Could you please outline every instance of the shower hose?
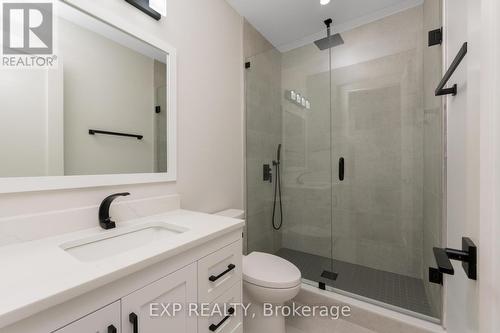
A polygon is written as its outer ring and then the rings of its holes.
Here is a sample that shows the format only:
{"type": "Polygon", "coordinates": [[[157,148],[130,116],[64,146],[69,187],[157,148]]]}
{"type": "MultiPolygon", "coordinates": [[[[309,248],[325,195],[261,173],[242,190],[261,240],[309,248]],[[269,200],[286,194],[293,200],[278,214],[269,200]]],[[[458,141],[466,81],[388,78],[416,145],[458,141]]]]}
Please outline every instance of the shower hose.
{"type": "Polygon", "coordinates": [[[283,216],[282,199],[281,188],[280,165],[280,160],[276,161],[272,161],[275,167],[275,171],[276,177],[274,192],[273,208],[272,217],[272,222],[274,230],[280,230],[282,226],[283,222],[283,216]],[[278,224],[276,224],[275,219],[276,215],[277,195],[279,198],[279,203],[280,219],[278,224]]]}

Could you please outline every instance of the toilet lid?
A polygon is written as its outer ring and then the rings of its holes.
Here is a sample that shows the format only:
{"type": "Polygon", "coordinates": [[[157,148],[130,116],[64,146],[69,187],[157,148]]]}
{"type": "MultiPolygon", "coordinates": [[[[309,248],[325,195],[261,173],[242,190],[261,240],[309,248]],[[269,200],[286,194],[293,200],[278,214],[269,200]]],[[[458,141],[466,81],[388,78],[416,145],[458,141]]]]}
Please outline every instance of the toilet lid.
{"type": "Polygon", "coordinates": [[[247,282],[263,287],[281,289],[291,288],[295,287],[301,283],[301,272],[294,264],[284,259],[274,255],[258,252],[253,252],[243,258],[243,279],[247,282]]]}

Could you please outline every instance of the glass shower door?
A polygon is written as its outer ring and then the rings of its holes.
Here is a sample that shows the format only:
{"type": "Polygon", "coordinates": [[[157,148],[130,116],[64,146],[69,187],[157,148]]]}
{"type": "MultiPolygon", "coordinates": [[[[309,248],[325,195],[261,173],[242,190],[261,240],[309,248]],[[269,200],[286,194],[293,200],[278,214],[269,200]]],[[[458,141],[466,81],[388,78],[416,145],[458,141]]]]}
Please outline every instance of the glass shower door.
{"type": "MultiPolygon", "coordinates": [[[[441,99],[432,93],[439,80],[441,47],[429,48],[419,25],[412,28],[416,37],[405,49],[394,51],[387,49],[372,50],[373,56],[346,60],[343,50],[335,50],[332,54],[334,65],[342,59],[342,66],[332,66],[332,168],[333,190],[332,194],[333,226],[333,271],[339,275],[332,286],[335,291],[370,300],[398,311],[410,313],[431,320],[440,316],[441,304],[441,286],[428,282],[428,268],[435,265],[431,247],[440,245],[442,215],[443,129],[441,99]]],[[[426,29],[440,26],[438,1],[431,5],[437,8],[423,7],[401,14],[418,22],[425,16],[433,15],[425,19],[426,29]]],[[[347,31],[346,39],[351,40],[350,48],[361,47],[347,31]]]]}
{"type": "MultiPolygon", "coordinates": [[[[334,287],[344,291],[422,313],[430,314],[422,281],[421,245],[422,195],[423,114],[420,103],[421,83],[417,73],[421,71],[422,61],[416,49],[332,70],[333,130],[333,161],[344,160],[345,176],[343,180],[335,176],[333,188],[333,245],[334,265],[339,277],[334,287]]],[[[333,175],[338,175],[340,163],[335,163],[333,175]]]]}

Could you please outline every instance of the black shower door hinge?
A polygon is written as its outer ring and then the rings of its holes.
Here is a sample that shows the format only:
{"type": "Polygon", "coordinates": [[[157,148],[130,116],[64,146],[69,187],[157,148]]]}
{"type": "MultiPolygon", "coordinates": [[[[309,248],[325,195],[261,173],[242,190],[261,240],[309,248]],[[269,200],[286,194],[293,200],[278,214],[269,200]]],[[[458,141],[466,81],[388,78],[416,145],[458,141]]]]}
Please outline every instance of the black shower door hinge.
{"type": "Polygon", "coordinates": [[[245,65],[245,69],[247,69],[251,68],[251,62],[246,62],[245,65]]]}
{"type": "Polygon", "coordinates": [[[443,40],[443,28],[439,28],[431,31],[429,31],[428,38],[428,45],[429,47],[437,45],[441,45],[443,40]]]}

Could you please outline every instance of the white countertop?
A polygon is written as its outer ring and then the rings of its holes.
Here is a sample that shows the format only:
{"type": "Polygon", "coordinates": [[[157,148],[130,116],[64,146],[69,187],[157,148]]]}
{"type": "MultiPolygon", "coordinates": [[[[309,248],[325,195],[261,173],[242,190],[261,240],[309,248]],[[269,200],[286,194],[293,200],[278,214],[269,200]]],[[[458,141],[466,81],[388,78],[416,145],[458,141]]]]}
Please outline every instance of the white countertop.
{"type": "Polygon", "coordinates": [[[20,319],[44,310],[140,270],[149,265],[159,262],[229,232],[238,230],[244,225],[243,221],[220,216],[180,210],[176,210],[167,213],[124,222],[117,222],[116,229],[105,231],[99,227],[29,242],[0,247],[0,262],[2,266],[0,277],[0,327],[4,327],[20,319]],[[159,221],[189,229],[187,231],[161,242],[154,242],[97,261],[87,262],[79,261],[61,248],[62,244],[98,234],[103,234],[153,221],[159,221]]]}

